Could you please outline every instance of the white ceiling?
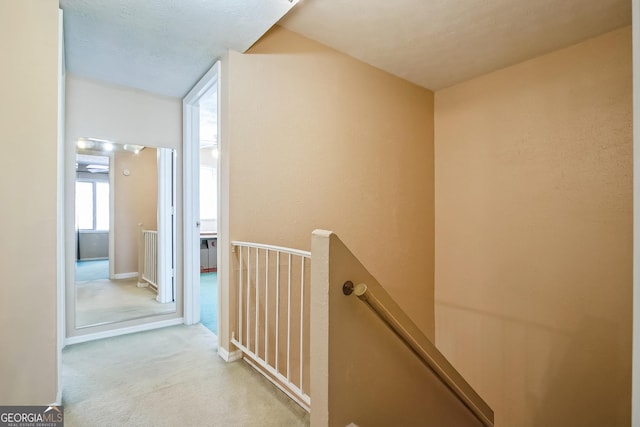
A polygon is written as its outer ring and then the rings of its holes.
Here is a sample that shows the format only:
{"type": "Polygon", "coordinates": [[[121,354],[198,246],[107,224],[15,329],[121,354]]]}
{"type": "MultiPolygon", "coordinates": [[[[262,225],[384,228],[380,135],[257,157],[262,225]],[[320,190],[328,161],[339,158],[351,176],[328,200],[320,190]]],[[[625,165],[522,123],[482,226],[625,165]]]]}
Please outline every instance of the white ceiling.
{"type": "Polygon", "coordinates": [[[65,53],[68,72],[85,77],[131,87],[158,94],[176,97],[183,97],[217,59],[229,49],[244,52],[292,7],[290,0],[59,0],[64,16],[65,53]]]}
{"type": "Polygon", "coordinates": [[[365,0],[303,0],[279,23],[284,27],[339,50],[365,62],[427,88],[437,90],[497,69],[564,47],[617,28],[631,24],[631,0],[365,0]]]}
{"type": "MultiPolygon", "coordinates": [[[[437,90],[468,79],[572,44],[631,23],[631,0],[301,0],[280,23],[284,27],[429,89],[437,90]]],[[[69,72],[87,78],[109,82],[167,96],[182,97],[221,55],[229,49],[244,52],[284,15],[297,1],[281,0],[59,0],[64,13],[66,65],[69,72]]]]}

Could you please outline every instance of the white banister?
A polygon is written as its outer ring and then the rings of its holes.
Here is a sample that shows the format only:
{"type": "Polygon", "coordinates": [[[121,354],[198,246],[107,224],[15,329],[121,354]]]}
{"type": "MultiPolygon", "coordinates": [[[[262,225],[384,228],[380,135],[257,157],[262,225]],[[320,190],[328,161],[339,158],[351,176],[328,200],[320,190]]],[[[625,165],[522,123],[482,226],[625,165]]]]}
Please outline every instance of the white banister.
{"type": "Polygon", "coordinates": [[[288,260],[288,286],[287,317],[287,364],[286,376],[288,381],[290,378],[290,354],[291,332],[291,264],[292,266],[291,259],[292,255],[289,253],[288,260]]]}
{"type": "Polygon", "coordinates": [[[304,379],[309,373],[309,353],[304,351],[309,339],[309,320],[305,318],[309,303],[308,297],[309,277],[310,252],[282,247],[248,242],[233,241],[234,252],[237,253],[239,269],[236,287],[238,295],[237,331],[232,334],[232,343],[242,351],[248,361],[304,408],[310,410],[309,386],[304,379]],[[282,344],[286,346],[285,365],[280,364],[282,344]],[[281,300],[282,292],[286,292],[286,302],[281,300]],[[285,334],[286,327],[286,343],[279,343],[285,334]],[[270,267],[275,260],[275,268],[270,267]],[[269,344],[275,339],[275,345],[269,344]]]}
{"type": "Polygon", "coordinates": [[[238,241],[231,241],[232,245],[236,247],[249,247],[257,249],[262,249],[274,251],[287,254],[296,255],[302,257],[311,258],[311,252],[307,251],[289,248],[279,246],[248,242],[238,241]]]}
{"type": "MultiPolygon", "coordinates": [[[[304,285],[305,267],[304,263],[306,258],[301,258],[301,273],[300,296],[300,322],[299,326],[300,330],[299,343],[299,359],[304,361],[303,353],[304,345],[304,335],[303,337],[304,329],[304,285]]],[[[299,386],[302,390],[303,384],[303,365],[304,364],[300,363],[299,370],[299,386]]]]}
{"type": "MultiPolygon", "coordinates": [[[[243,320],[241,315],[242,311],[243,297],[242,299],[243,292],[238,292],[238,314],[239,312],[238,319],[238,338],[241,343],[244,335],[242,333],[243,329],[243,320]]],[[[243,253],[242,248],[240,248],[239,257],[239,283],[241,287],[243,280],[243,253]]]]}
{"type": "Polygon", "coordinates": [[[279,323],[280,303],[279,305],[280,297],[280,285],[279,287],[280,279],[280,253],[279,250],[276,254],[276,282],[279,286],[276,286],[276,300],[275,317],[276,321],[275,332],[275,367],[276,371],[279,371],[279,356],[278,358],[279,350],[279,323]]]}
{"type": "Polygon", "coordinates": [[[256,268],[255,279],[255,332],[254,349],[255,355],[259,353],[258,349],[259,343],[259,307],[260,309],[259,302],[259,251],[260,250],[256,249],[256,265],[255,270],[256,268]]]}
{"type": "MultiPolygon", "coordinates": [[[[250,327],[250,294],[251,272],[251,254],[250,247],[247,247],[247,281],[246,304],[246,325],[247,330],[246,337],[246,342],[249,343],[251,342],[250,327]]],[[[240,284],[240,288],[243,286],[240,284]]]]}
{"type": "Polygon", "coordinates": [[[149,283],[156,291],[158,288],[158,232],[155,230],[141,230],[142,240],[142,256],[140,269],[138,286],[147,286],[149,283]]]}
{"type": "Polygon", "coordinates": [[[265,313],[264,343],[265,348],[264,350],[265,358],[265,362],[269,365],[268,358],[269,353],[268,342],[268,327],[265,327],[268,325],[269,301],[268,297],[269,293],[269,252],[268,248],[265,252],[265,313]]]}

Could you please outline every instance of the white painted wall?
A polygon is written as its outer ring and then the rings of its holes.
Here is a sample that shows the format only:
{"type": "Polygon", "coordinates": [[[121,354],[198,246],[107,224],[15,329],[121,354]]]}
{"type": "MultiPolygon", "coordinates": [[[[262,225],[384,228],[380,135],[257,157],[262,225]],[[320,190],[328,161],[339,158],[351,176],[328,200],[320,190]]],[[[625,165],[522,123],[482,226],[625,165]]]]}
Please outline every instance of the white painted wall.
{"type": "Polygon", "coordinates": [[[141,91],[85,79],[68,73],[66,84],[66,100],[67,118],[66,141],[74,144],[78,137],[91,137],[112,140],[122,143],[133,143],[147,146],[180,149],[182,145],[182,124],[181,99],[155,95],[141,91]]]}
{"type": "Polygon", "coordinates": [[[638,258],[638,252],[640,248],[640,122],[640,0],[632,0],[632,45],[633,67],[633,163],[634,170],[633,195],[634,202],[633,209],[633,228],[634,232],[633,237],[633,319],[632,394],[632,427],[640,427],[640,307],[640,262],[638,258]]]}
{"type": "Polygon", "coordinates": [[[66,65],[65,58],[63,24],[63,12],[60,8],[59,12],[58,29],[58,67],[59,71],[58,88],[58,128],[57,161],[57,187],[58,193],[57,202],[57,254],[56,258],[58,267],[57,272],[57,338],[58,380],[56,403],[61,403],[62,395],[62,380],[61,376],[62,350],[64,346],[65,328],[65,322],[64,318],[65,308],[65,276],[66,272],[64,266],[66,254],[65,249],[64,226],[65,222],[64,213],[64,118],[66,65]]]}

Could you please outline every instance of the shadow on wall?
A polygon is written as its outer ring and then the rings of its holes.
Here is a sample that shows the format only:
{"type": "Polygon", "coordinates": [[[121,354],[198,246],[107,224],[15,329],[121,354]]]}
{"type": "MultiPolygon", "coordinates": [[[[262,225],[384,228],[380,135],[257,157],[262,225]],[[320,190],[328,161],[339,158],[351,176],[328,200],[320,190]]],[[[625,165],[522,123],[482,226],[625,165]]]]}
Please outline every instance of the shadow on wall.
{"type": "Polygon", "coordinates": [[[585,316],[570,328],[563,328],[441,301],[436,301],[437,346],[454,366],[495,411],[496,426],[539,427],[616,427],[629,426],[631,421],[631,325],[591,316],[585,316]]]}
{"type": "Polygon", "coordinates": [[[628,328],[604,319],[589,317],[583,320],[573,335],[562,345],[556,346],[550,357],[548,381],[536,409],[535,426],[621,427],[630,425],[631,402],[629,398],[630,390],[631,364],[628,356],[630,336],[628,328]]]}

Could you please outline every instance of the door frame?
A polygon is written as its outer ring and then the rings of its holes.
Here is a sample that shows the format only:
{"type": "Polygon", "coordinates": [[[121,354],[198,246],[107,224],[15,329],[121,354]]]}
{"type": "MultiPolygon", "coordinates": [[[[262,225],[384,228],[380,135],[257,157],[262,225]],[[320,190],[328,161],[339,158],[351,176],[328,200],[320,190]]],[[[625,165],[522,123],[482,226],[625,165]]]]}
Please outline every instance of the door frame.
{"type": "MultiPolygon", "coordinates": [[[[184,323],[188,325],[200,322],[200,229],[199,206],[199,172],[200,160],[199,151],[200,99],[216,86],[219,90],[220,61],[216,61],[209,71],[199,80],[183,99],[183,202],[184,274],[183,278],[184,300],[184,323]]],[[[221,221],[223,210],[229,210],[225,205],[224,209],[218,202],[218,234],[228,235],[228,221],[221,221]]],[[[218,182],[219,190],[226,182],[218,167],[218,182]]],[[[221,252],[228,249],[222,245],[218,246],[218,266],[220,266],[221,252]]],[[[221,326],[221,310],[218,310],[218,325],[221,326]]],[[[218,280],[218,293],[222,285],[219,275],[218,280]]],[[[218,108],[218,129],[220,125],[220,112],[218,108]]],[[[220,93],[218,89],[218,106],[220,105],[220,93]]],[[[220,190],[218,197],[220,201],[220,190]]]]}
{"type": "Polygon", "coordinates": [[[175,215],[175,189],[176,181],[174,162],[175,164],[175,149],[157,148],[158,203],[157,216],[158,246],[158,287],[156,300],[160,303],[169,303],[175,301],[175,254],[176,250],[175,227],[176,220],[175,215]]]}
{"type": "Polygon", "coordinates": [[[633,315],[632,354],[632,427],[640,427],[640,258],[637,254],[640,254],[640,0],[632,0],[632,63],[633,93],[633,114],[632,118],[633,130],[633,249],[633,303],[632,311],[633,315]]]}

